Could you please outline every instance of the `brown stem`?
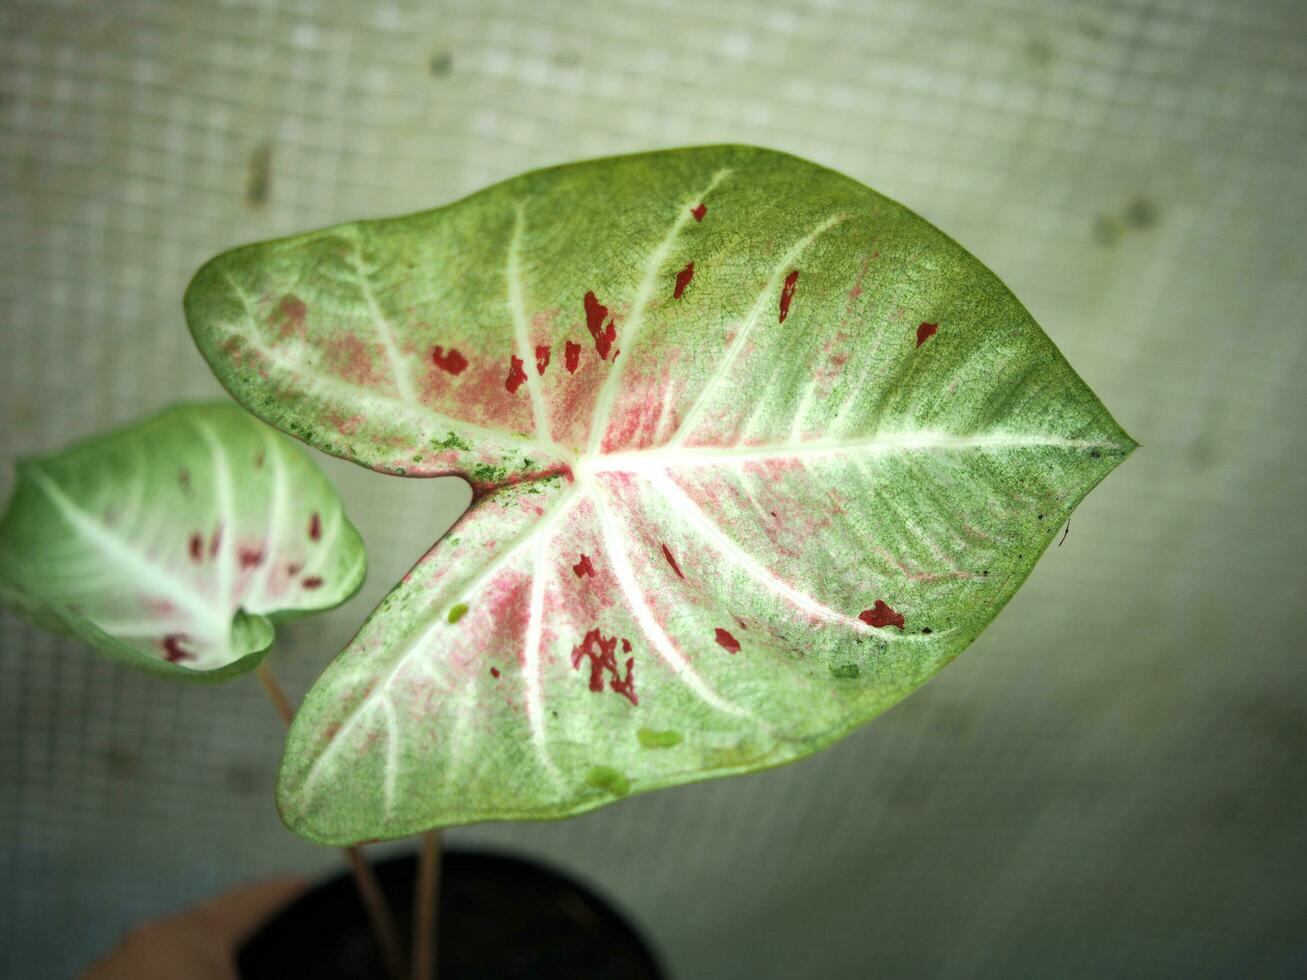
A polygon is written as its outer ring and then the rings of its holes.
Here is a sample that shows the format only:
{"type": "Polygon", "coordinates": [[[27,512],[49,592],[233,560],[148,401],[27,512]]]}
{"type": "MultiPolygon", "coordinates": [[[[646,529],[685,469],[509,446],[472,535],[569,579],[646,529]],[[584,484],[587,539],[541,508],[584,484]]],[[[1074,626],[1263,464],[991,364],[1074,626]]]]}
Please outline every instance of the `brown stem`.
{"type": "Polygon", "coordinates": [[[387,971],[393,980],[402,980],[403,974],[402,953],[394,919],[372,868],[363,857],[359,847],[342,848],[352,869],[360,897],[363,903],[375,937],[381,950],[387,971]]]}
{"type": "Polygon", "coordinates": [[[289,726],[293,720],[294,710],[275,676],[265,661],[255,668],[255,672],[269,698],[285,724],[289,726]]]}
{"type": "MultiPolygon", "coordinates": [[[[402,953],[395,922],[373,870],[356,846],[341,848],[355,878],[356,886],[389,975],[394,980],[403,980],[402,953]]],[[[266,693],[284,722],[289,726],[294,716],[294,710],[275,676],[265,661],[258,666],[255,671],[266,693]]]]}
{"type": "Polygon", "coordinates": [[[440,862],[440,834],[438,830],[431,830],[423,834],[416,892],[414,930],[412,949],[413,980],[438,980],[438,949],[437,942],[438,918],[438,897],[440,862]]]}

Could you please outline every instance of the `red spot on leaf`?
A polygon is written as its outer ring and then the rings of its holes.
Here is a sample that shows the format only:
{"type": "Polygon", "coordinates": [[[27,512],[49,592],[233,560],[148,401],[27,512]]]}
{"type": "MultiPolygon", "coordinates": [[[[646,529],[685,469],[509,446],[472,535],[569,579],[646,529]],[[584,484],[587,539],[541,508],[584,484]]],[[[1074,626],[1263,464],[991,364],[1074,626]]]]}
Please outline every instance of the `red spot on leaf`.
{"type": "Polygon", "coordinates": [[[792,270],[784,282],[779,301],[779,322],[783,323],[788,315],[799,275],[799,270],[792,270]]]}
{"type": "Polygon", "coordinates": [[[308,527],[308,534],[310,539],[315,542],[319,541],[321,537],[321,520],[318,512],[312,512],[308,527]]]}
{"type": "Polygon", "coordinates": [[[571,660],[574,669],[579,669],[582,659],[588,657],[591,663],[591,669],[589,681],[589,690],[601,693],[605,688],[604,672],[609,669],[615,670],[615,654],[617,637],[604,638],[598,628],[593,628],[586,633],[581,644],[573,648],[571,660]]]}
{"type": "Polygon", "coordinates": [[[264,551],[260,548],[243,548],[238,550],[238,558],[241,569],[246,569],[256,567],[261,564],[264,558],[264,551]]]}
{"type": "Polygon", "coordinates": [[[588,329],[592,335],[596,335],[607,317],[609,312],[608,308],[599,302],[593,291],[587,291],[583,300],[588,329]]]}
{"type": "Polygon", "coordinates": [[[187,634],[175,633],[165,635],[162,644],[166,660],[171,663],[178,663],[184,660],[192,660],[197,657],[194,653],[183,648],[182,643],[188,642],[187,634]]]}
{"type": "Polygon", "coordinates": [[[435,346],[432,355],[433,364],[452,375],[459,375],[468,367],[469,361],[456,349],[450,348],[447,353],[442,346],[435,346]]]}
{"type": "Polygon", "coordinates": [[[609,351],[615,341],[615,326],[611,318],[605,326],[604,320],[608,317],[609,309],[600,303],[592,291],[588,291],[583,299],[588,329],[595,342],[596,350],[601,359],[606,359],[609,351]]]}
{"type": "Polygon", "coordinates": [[[579,578],[589,575],[591,577],[595,577],[595,570],[590,557],[581,553],[580,560],[571,567],[575,575],[579,578]]]}
{"type": "Polygon", "coordinates": [[[287,563],[287,574],[292,577],[298,574],[302,570],[303,566],[301,563],[293,562],[287,563]]]}
{"type": "Polygon", "coordinates": [[[938,323],[928,323],[922,322],[917,329],[917,339],[916,346],[919,348],[931,337],[937,333],[938,327],[938,323]]]}
{"type": "Polygon", "coordinates": [[[701,222],[706,214],[707,212],[707,206],[702,202],[695,207],[691,209],[691,213],[696,222],[701,222]]]}
{"type": "MultiPolygon", "coordinates": [[[[639,705],[633,674],[634,657],[628,658],[624,663],[625,677],[619,672],[616,659],[617,636],[604,637],[597,627],[588,631],[579,645],[573,648],[571,660],[574,669],[579,669],[583,658],[590,658],[589,690],[601,693],[605,688],[605,672],[609,675],[609,688],[628,698],[633,705],[639,705]]],[[[630,642],[623,640],[623,652],[630,652],[630,642]]]]}
{"type": "MultiPolygon", "coordinates": [[[[596,351],[603,360],[615,341],[615,327],[614,322],[610,320],[605,327],[603,333],[595,337],[596,351]]],[[[617,355],[615,352],[613,359],[616,360],[617,355]]]]}
{"type": "Polygon", "coordinates": [[[661,545],[663,554],[667,562],[680,578],[685,579],[685,576],[676,559],[668,547],[664,544],[661,545]]]}
{"type": "Polygon", "coordinates": [[[716,642],[730,653],[733,654],[738,653],[740,649],[740,645],[737,639],[727,630],[720,628],[716,628],[715,635],[716,642]]]}
{"type": "Polygon", "coordinates": [[[183,467],[179,471],[178,478],[179,484],[185,496],[189,498],[193,495],[193,488],[190,474],[188,469],[183,467]]]}
{"type": "Polygon", "coordinates": [[[216,555],[221,545],[223,529],[220,523],[212,534],[208,547],[208,553],[211,558],[216,555]]]}
{"type": "Polygon", "coordinates": [[[316,576],[304,578],[301,584],[303,588],[312,590],[320,587],[323,583],[323,578],[316,576]]]}
{"type": "MultiPolygon", "coordinates": [[[[634,657],[628,657],[625,662],[624,667],[626,672],[624,678],[617,677],[616,670],[610,684],[612,690],[628,698],[632,705],[638,705],[638,698],[635,688],[635,682],[633,674],[634,657]]],[[[629,644],[624,644],[624,651],[629,649],[629,644]]]]}
{"type": "Polygon", "coordinates": [[[567,341],[565,347],[565,365],[566,369],[569,373],[573,373],[577,370],[582,349],[580,345],[571,341],[567,341]]]}
{"type": "Polygon", "coordinates": [[[905,623],[904,616],[896,611],[881,600],[876,600],[873,608],[862,611],[859,615],[859,619],[870,626],[878,628],[882,628],[892,625],[903,631],[905,623]]]}
{"type": "Polygon", "coordinates": [[[632,649],[632,646],[629,639],[623,638],[621,642],[622,649],[624,653],[630,653],[632,649]]]}
{"type": "Polygon", "coordinates": [[[536,366],[538,374],[542,375],[550,362],[551,353],[551,349],[549,345],[537,345],[535,349],[536,366]]]}
{"type": "Polygon", "coordinates": [[[497,679],[502,675],[498,668],[492,666],[490,669],[490,673],[493,678],[497,679]]]}
{"type": "Polygon", "coordinates": [[[692,280],[694,272],[694,263],[691,261],[677,274],[673,294],[673,299],[679,299],[692,280]]]}
{"type": "Polygon", "coordinates": [[[510,368],[505,381],[505,386],[509,393],[515,393],[527,379],[526,373],[523,368],[523,361],[515,355],[510,355],[510,368]]]}
{"type": "Polygon", "coordinates": [[[189,551],[191,559],[196,562],[202,561],[204,547],[203,536],[198,532],[191,534],[189,542],[189,551]]]}

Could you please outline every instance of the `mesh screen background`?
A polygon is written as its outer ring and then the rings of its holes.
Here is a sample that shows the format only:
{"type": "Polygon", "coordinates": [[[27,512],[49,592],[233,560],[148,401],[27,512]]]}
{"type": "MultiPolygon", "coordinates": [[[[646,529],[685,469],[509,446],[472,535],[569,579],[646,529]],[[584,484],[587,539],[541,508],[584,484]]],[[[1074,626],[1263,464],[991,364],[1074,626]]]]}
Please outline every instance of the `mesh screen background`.
{"type": "MultiPolygon", "coordinates": [[[[430,208],[522,170],[588,156],[694,143],[740,141],[782,148],[844,171],[910,206],[960,240],[1009,284],[1143,449],[1091,495],[1008,609],[966,655],[905,703],[836,747],[789,769],[642,796],[565,823],[456,829],[450,841],[515,850],[560,865],[612,896],[652,936],[678,977],[1300,975],[1307,962],[1307,670],[1303,500],[1307,487],[1304,303],[1307,299],[1307,9],[1299,2],[832,0],[369,4],[274,1],[9,3],[0,4],[0,420],[6,495],[13,462],[183,399],[221,394],[185,330],[179,302],[190,273],[221,248],[351,218],[430,208]],[[270,159],[266,204],[245,202],[251,158],[270,159]]],[[[252,678],[213,688],[177,686],[125,671],[6,615],[0,630],[0,970],[20,978],[66,977],[131,922],[261,873],[335,870],[337,858],[284,832],[270,798],[283,731],[252,678]]],[[[369,583],[346,607],[286,630],[274,663],[299,696],[374,604],[467,502],[461,483],[388,479],[326,459],[370,548],[369,583]]]]}

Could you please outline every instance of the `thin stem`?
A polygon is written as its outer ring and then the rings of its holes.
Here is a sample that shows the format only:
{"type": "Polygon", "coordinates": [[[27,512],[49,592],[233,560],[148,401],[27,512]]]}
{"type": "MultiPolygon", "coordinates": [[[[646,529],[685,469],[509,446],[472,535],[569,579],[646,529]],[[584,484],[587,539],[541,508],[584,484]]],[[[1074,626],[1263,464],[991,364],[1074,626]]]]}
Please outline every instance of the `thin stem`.
{"type": "Polygon", "coordinates": [[[441,852],[439,830],[431,830],[423,834],[416,893],[413,943],[412,948],[413,980],[438,980],[438,947],[437,943],[439,879],[441,852]]]}
{"type": "Polygon", "coordinates": [[[255,668],[255,672],[269,698],[285,724],[289,726],[294,718],[294,710],[275,676],[265,661],[255,668]]]}
{"type": "MultiPolygon", "coordinates": [[[[389,975],[394,980],[403,980],[402,953],[395,922],[374,872],[357,847],[347,847],[342,850],[354,876],[358,892],[389,975]]],[[[294,716],[294,711],[279,682],[265,661],[254,669],[266,693],[284,722],[289,726],[294,716]]]]}
{"type": "Polygon", "coordinates": [[[358,891],[383,957],[388,974],[395,980],[402,980],[403,972],[401,947],[393,917],[373,870],[364,858],[358,847],[347,847],[342,849],[353,871],[358,891]]]}

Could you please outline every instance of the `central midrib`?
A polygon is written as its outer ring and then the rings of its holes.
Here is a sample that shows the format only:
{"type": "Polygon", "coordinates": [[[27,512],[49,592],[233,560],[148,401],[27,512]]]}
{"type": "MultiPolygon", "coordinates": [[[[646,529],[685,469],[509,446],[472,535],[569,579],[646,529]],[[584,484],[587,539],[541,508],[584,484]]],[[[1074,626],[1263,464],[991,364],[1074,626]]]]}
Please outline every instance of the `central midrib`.
{"type": "Polygon", "coordinates": [[[1021,434],[1006,432],[973,433],[961,436],[933,430],[912,430],[893,433],[884,433],[857,439],[752,446],[696,447],[669,449],[667,445],[650,449],[572,456],[558,447],[546,447],[559,455],[557,464],[486,488],[486,493],[562,475],[571,482],[585,482],[587,473],[628,473],[634,475],[655,471],[662,472],[719,466],[740,467],[759,463],[792,461],[801,462],[851,455],[880,455],[891,453],[1048,449],[1084,450],[1124,448],[1111,439],[1074,439],[1042,433],[1021,434]]]}

